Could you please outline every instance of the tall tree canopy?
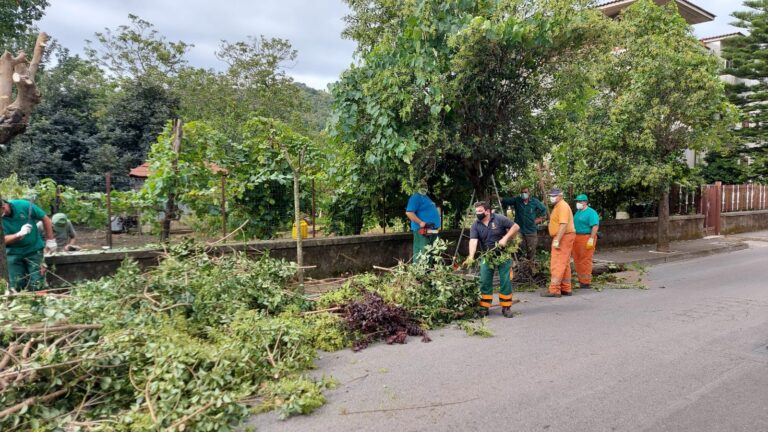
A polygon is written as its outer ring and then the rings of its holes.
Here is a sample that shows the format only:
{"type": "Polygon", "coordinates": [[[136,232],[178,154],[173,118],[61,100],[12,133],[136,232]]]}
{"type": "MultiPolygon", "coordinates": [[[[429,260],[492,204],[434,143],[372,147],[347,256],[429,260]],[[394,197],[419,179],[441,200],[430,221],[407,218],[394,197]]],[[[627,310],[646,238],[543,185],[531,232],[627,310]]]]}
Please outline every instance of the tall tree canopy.
{"type": "Polygon", "coordinates": [[[0,48],[13,51],[23,45],[20,41],[30,42],[34,43],[34,39],[28,40],[27,35],[36,33],[34,23],[43,17],[45,8],[50,5],[48,0],[4,0],[0,2],[0,48]]]}
{"type": "Polygon", "coordinates": [[[732,24],[746,30],[747,35],[728,38],[723,41],[723,55],[727,62],[725,72],[737,78],[736,83],[727,85],[727,90],[731,101],[739,108],[741,124],[734,133],[736,140],[736,149],[725,157],[738,159],[743,169],[744,180],[763,181],[768,180],[768,108],[768,51],[765,47],[768,37],[768,0],[748,0],[743,3],[749,10],[733,12],[733,16],[737,20],[732,24]]]}
{"type": "Polygon", "coordinates": [[[332,90],[335,99],[331,130],[335,138],[350,145],[359,159],[365,177],[379,179],[378,184],[387,187],[402,182],[404,190],[428,178],[432,184],[440,183],[443,177],[455,180],[441,183],[452,187],[469,184],[481,197],[487,194],[491,176],[500,168],[519,169],[548,150],[541,138],[543,114],[554,104],[562,66],[578,59],[598,17],[596,12],[585,8],[581,2],[551,0],[481,1],[451,0],[416,0],[397,2],[379,0],[371,2],[348,1],[354,14],[347,18],[348,27],[345,34],[357,40],[360,63],[347,70],[332,90]]]}
{"type": "Polygon", "coordinates": [[[717,148],[733,121],[733,108],[726,99],[717,58],[706,50],[694,35],[690,27],[678,12],[674,3],[659,7],[650,0],[639,0],[624,12],[613,33],[614,53],[594,65],[596,89],[577,117],[571,130],[573,140],[565,143],[558,149],[561,170],[566,171],[566,165],[573,166],[570,181],[582,190],[599,193],[632,190],[648,190],[658,198],[659,216],[659,250],[668,250],[669,186],[683,176],[687,168],[683,157],[685,149],[704,150],[717,148]]]}

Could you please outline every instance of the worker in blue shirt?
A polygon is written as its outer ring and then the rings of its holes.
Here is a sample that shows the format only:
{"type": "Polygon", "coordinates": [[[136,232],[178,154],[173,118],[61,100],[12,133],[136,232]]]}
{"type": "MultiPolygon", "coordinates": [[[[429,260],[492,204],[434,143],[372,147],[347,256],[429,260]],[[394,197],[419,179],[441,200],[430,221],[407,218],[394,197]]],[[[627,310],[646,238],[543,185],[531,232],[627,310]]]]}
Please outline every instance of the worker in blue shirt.
{"type": "Polygon", "coordinates": [[[427,194],[426,187],[421,187],[419,191],[413,193],[408,201],[406,209],[406,216],[410,221],[411,229],[413,232],[413,262],[418,263],[425,248],[433,243],[438,237],[438,233],[441,226],[441,222],[439,210],[433,201],[427,194]]]}

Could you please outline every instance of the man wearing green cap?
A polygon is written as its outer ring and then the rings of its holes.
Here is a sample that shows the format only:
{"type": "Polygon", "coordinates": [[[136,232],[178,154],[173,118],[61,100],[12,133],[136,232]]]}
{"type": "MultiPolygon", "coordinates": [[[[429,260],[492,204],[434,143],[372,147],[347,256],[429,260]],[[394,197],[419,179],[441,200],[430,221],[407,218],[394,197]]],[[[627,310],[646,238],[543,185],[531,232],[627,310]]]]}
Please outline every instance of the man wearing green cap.
{"type": "Polygon", "coordinates": [[[579,283],[580,289],[589,289],[591,284],[593,261],[593,257],[597,240],[597,234],[599,227],[599,217],[596,211],[588,206],[588,198],[586,194],[581,194],[576,197],[576,203],[577,211],[574,216],[574,222],[576,233],[576,237],[572,252],[579,283]]]}
{"type": "Polygon", "coordinates": [[[29,289],[34,291],[44,289],[43,249],[46,248],[50,251],[55,251],[57,246],[53,233],[52,222],[42,209],[26,200],[16,200],[4,201],[0,200],[2,208],[2,221],[5,234],[4,239],[7,253],[10,287],[15,290],[29,289]],[[46,241],[41,236],[36,225],[36,221],[42,221],[44,229],[46,241]]]}
{"type": "Polygon", "coordinates": [[[76,237],[76,233],[72,224],[64,213],[55,213],[52,218],[54,234],[58,248],[60,248],[65,251],[74,251],[80,249],[75,245],[76,237]]]}

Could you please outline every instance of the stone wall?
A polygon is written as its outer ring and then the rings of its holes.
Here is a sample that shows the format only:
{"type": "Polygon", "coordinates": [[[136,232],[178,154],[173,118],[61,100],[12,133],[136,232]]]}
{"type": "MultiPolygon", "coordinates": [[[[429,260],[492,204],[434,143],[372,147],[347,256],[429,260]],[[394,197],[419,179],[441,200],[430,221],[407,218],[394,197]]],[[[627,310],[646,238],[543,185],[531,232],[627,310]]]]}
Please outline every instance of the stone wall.
{"type": "MultiPolygon", "coordinates": [[[[602,221],[600,227],[601,238],[599,242],[602,247],[611,247],[626,246],[636,244],[651,244],[656,242],[658,230],[656,217],[622,220],[610,220],[602,221]]],[[[703,237],[704,215],[692,215],[688,216],[670,216],[670,237],[672,241],[681,240],[691,240],[703,237]]]]}
{"type": "Polygon", "coordinates": [[[721,214],[721,234],[733,234],[754,231],[764,230],[768,229],[768,210],[760,210],[756,211],[747,211],[727,213],[721,214]]]}
{"type": "MultiPolygon", "coordinates": [[[[307,275],[316,278],[332,277],[348,273],[359,273],[369,271],[375,266],[392,267],[400,260],[406,261],[410,259],[412,247],[412,233],[397,233],[396,234],[349,236],[304,240],[305,266],[316,266],[307,270],[307,275]]],[[[62,285],[61,279],[72,282],[85,279],[94,279],[114,273],[125,258],[136,259],[144,269],[155,265],[162,251],[158,250],[127,252],[101,252],[57,255],[46,259],[54,273],[60,277],[49,276],[49,281],[55,285],[62,285]]],[[[657,218],[637,218],[639,219],[602,221],[600,230],[602,237],[599,242],[602,247],[615,247],[656,242],[657,232],[657,218]]],[[[215,248],[219,252],[244,251],[250,255],[256,255],[268,250],[272,256],[295,261],[295,243],[290,240],[272,240],[246,243],[230,244],[215,248]]],[[[768,229],[768,210],[723,214],[723,233],[732,233],[753,230],[768,229]]],[[[700,215],[671,217],[671,240],[688,240],[702,237],[704,216],[700,215]]],[[[452,256],[460,231],[446,231],[440,237],[453,243],[448,252],[452,256]]],[[[540,248],[548,248],[550,240],[545,228],[539,231],[540,248]]],[[[464,256],[467,252],[467,231],[458,252],[464,256]]]]}

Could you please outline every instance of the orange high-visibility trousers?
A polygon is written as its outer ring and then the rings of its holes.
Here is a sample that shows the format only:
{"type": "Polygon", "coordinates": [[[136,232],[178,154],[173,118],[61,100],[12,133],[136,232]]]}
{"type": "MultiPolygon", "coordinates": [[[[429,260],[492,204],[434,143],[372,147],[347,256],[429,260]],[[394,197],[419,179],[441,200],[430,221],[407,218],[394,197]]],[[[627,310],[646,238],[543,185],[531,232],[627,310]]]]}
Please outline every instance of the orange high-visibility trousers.
{"type": "Polygon", "coordinates": [[[575,233],[565,233],[561,239],[559,250],[551,246],[551,257],[550,266],[551,280],[548,292],[558,294],[564,292],[568,293],[572,291],[571,282],[571,270],[570,263],[571,255],[575,239],[575,233]]]}
{"type": "Polygon", "coordinates": [[[572,253],[578,280],[580,285],[587,285],[591,284],[593,264],[593,258],[597,242],[592,249],[587,249],[586,246],[587,242],[591,236],[590,234],[577,234],[575,240],[572,253]]]}

